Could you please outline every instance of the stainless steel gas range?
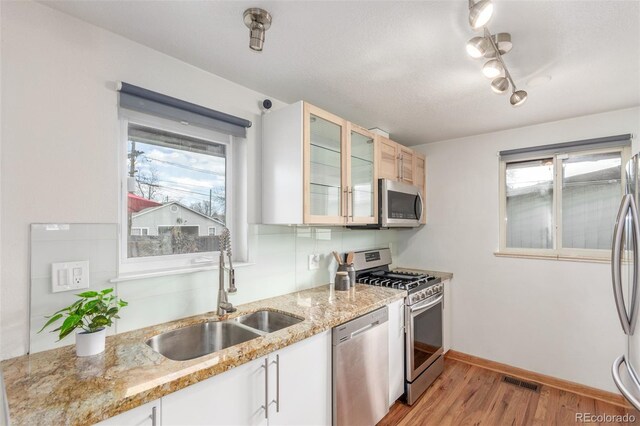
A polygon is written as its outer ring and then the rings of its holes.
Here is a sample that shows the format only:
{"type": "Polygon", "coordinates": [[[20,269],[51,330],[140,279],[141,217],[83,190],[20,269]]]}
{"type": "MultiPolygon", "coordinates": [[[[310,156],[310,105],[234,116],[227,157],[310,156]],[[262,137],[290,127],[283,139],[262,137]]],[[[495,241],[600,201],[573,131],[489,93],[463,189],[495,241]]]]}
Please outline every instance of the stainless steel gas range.
{"type": "Polygon", "coordinates": [[[443,310],[444,298],[443,285],[440,279],[418,270],[398,269],[389,269],[392,262],[390,249],[386,248],[356,252],[354,258],[354,264],[356,271],[356,279],[358,283],[406,290],[409,294],[405,299],[405,400],[411,406],[443,371],[443,310]]]}

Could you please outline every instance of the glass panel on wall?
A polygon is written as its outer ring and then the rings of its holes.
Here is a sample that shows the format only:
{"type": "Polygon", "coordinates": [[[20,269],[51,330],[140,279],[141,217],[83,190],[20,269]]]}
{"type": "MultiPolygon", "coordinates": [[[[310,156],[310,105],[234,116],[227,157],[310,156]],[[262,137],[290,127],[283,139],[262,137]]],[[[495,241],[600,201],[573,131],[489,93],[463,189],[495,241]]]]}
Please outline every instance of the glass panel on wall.
{"type": "Polygon", "coordinates": [[[128,130],[128,155],[126,167],[128,179],[127,205],[128,209],[127,258],[218,251],[218,240],[216,236],[225,225],[227,205],[226,168],[226,145],[135,124],[130,124],[128,130]]]}
{"type": "Polygon", "coordinates": [[[506,164],[506,246],[512,248],[528,248],[549,249],[553,248],[553,185],[554,173],[553,158],[539,160],[510,163],[506,164]]]}
{"type": "Polygon", "coordinates": [[[622,193],[621,179],[622,175],[622,160],[620,151],[608,153],[590,154],[572,156],[562,161],[562,247],[567,248],[592,249],[610,249],[617,211],[622,193]]]}
{"type": "Polygon", "coordinates": [[[374,204],[373,200],[374,194],[374,143],[373,139],[369,137],[353,131],[351,133],[351,160],[352,214],[355,217],[372,217],[374,214],[374,204]]]}
{"type": "Polygon", "coordinates": [[[310,123],[310,214],[320,216],[341,216],[341,169],[342,159],[341,155],[342,139],[342,131],[341,126],[317,116],[311,114],[310,123]]]}

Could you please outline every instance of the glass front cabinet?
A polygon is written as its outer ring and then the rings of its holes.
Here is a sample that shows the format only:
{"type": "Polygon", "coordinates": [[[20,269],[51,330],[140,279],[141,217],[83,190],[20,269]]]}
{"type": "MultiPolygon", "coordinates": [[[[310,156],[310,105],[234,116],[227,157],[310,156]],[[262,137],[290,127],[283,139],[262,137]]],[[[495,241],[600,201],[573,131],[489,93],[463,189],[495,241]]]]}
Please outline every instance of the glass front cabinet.
{"type": "MultiPolygon", "coordinates": [[[[378,223],[378,181],[381,161],[379,137],[366,129],[310,104],[301,101],[265,114],[263,118],[262,139],[262,224],[290,224],[353,226],[374,224],[378,223]]],[[[423,178],[424,174],[414,174],[414,161],[403,164],[412,171],[406,176],[423,178]]]]}
{"type": "Polygon", "coordinates": [[[305,102],[303,111],[304,129],[304,224],[372,224],[377,222],[377,178],[374,164],[376,147],[374,135],[367,130],[309,104],[305,102]]]}

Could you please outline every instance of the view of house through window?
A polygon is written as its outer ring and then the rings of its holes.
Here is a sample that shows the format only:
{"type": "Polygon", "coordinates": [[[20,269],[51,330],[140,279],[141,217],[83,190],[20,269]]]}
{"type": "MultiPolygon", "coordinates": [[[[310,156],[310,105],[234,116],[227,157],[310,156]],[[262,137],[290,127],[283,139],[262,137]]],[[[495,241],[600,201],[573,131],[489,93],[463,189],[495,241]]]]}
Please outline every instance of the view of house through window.
{"type": "Polygon", "coordinates": [[[564,255],[578,255],[588,250],[593,255],[606,257],[611,247],[616,215],[623,191],[623,160],[626,151],[621,148],[608,150],[553,155],[531,160],[505,162],[504,166],[503,187],[505,191],[502,225],[504,229],[503,249],[521,249],[541,250],[564,255]]]}
{"type": "Polygon", "coordinates": [[[218,239],[215,237],[226,224],[226,145],[177,134],[130,123],[128,127],[127,172],[127,200],[128,212],[127,257],[131,258],[218,251],[218,239]]]}

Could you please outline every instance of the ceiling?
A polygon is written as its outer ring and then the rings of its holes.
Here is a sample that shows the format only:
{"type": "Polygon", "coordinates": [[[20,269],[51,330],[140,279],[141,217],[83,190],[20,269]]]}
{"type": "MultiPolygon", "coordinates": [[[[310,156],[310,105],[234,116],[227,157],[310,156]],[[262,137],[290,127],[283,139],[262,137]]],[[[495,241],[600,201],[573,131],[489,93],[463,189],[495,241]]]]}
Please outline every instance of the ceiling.
{"type": "Polygon", "coordinates": [[[267,95],[288,102],[303,99],[368,128],[378,127],[390,132],[395,140],[408,146],[640,105],[640,1],[546,1],[496,0],[494,16],[489,26],[492,32],[511,32],[514,48],[504,58],[518,87],[529,91],[529,99],[522,107],[512,108],[507,97],[494,94],[481,73],[482,62],[466,56],[465,42],[474,35],[467,22],[467,1],[252,1],[76,1],[56,0],[45,4],[267,95]],[[273,26],[267,31],[264,52],[258,53],[249,50],[249,32],[242,22],[243,10],[257,6],[267,9],[273,16],[273,26]],[[543,84],[528,84],[533,78],[549,75],[553,79],[543,84]]]}

